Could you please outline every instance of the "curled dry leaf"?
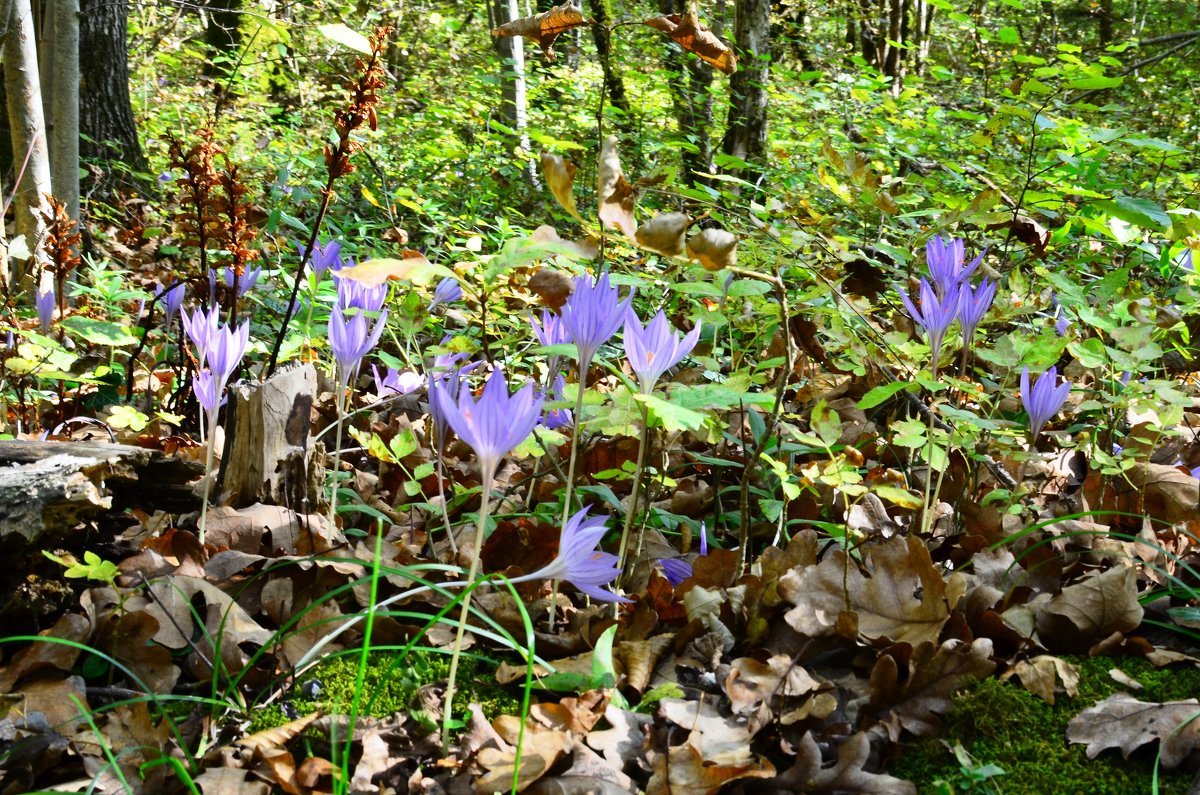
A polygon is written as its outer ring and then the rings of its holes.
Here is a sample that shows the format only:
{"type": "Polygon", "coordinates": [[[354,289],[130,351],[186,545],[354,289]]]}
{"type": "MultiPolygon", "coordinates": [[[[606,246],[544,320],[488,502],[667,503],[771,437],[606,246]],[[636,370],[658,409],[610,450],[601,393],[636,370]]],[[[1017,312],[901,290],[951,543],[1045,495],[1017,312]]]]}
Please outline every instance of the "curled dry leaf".
{"type": "Polygon", "coordinates": [[[584,18],[581,6],[572,0],[567,0],[561,4],[535,16],[518,18],[490,31],[494,37],[513,36],[522,36],[536,41],[541,48],[547,60],[553,62],[556,58],[552,45],[558,36],[572,28],[593,24],[584,18]]]}
{"type": "Polygon", "coordinates": [[[339,278],[349,278],[369,287],[379,286],[389,280],[406,281],[421,285],[426,285],[445,277],[454,277],[453,272],[447,268],[430,262],[421,252],[413,250],[405,250],[400,253],[400,258],[383,258],[367,260],[352,267],[345,267],[336,272],[339,278]]]}
{"type": "Polygon", "coordinates": [[[554,197],[567,212],[581,222],[584,220],[578,211],[573,193],[573,186],[577,168],[574,163],[558,155],[544,151],[540,157],[544,178],[554,197]]]}
{"type": "Polygon", "coordinates": [[[659,215],[637,228],[635,236],[637,242],[641,247],[666,256],[678,257],[684,255],[686,232],[692,220],[686,213],[673,212],[659,215]]]}
{"type": "Polygon", "coordinates": [[[621,168],[616,136],[605,136],[602,143],[597,170],[597,193],[599,204],[598,216],[605,226],[619,228],[631,241],[635,236],[637,224],[634,215],[634,211],[637,195],[636,189],[628,183],[621,168]]]}
{"type": "MultiPolygon", "coordinates": [[[[549,730],[529,734],[525,737],[521,755],[517,784],[517,791],[523,790],[548,772],[573,746],[574,742],[565,732],[549,730]]],[[[511,747],[503,749],[490,747],[481,748],[476,758],[479,765],[486,771],[475,783],[476,792],[483,794],[507,790],[512,786],[514,769],[516,765],[516,750],[511,747]]]]}
{"type": "Polygon", "coordinates": [[[729,782],[744,779],[769,779],[775,775],[775,769],[767,759],[752,757],[737,763],[711,762],[707,761],[699,750],[688,742],[681,746],[671,747],[667,753],[652,752],[648,754],[654,771],[645,792],[668,793],[675,795],[715,795],[729,782]]]}
{"type": "Polygon", "coordinates": [[[995,664],[990,658],[994,647],[989,638],[979,638],[970,644],[956,640],[949,641],[936,648],[927,642],[910,649],[904,644],[898,644],[877,660],[870,674],[870,703],[873,709],[887,711],[884,724],[893,741],[898,740],[901,728],[919,736],[933,732],[938,726],[937,715],[943,714],[953,706],[952,696],[968,683],[988,676],[995,670],[995,664]]]}
{"type": "Polygon", "coordinates": [[[1039,638],[1045,646],[1054,650],[1082,649],[1116,632],[1129,632],[1141,623],[1143,609],[1138,601],[1137,576],[1134,567],[1118,565],[1069,586],[1040,606],[1036,613],[1036,625],[1039,638]]]}
{"type": "Polygon", "coordinates": [[[1165,768],[1173,769],[1200,748],[1200,720],[1195,719],[1200,712],[1200,702],[1195,699],[1162,703],[1149,703],[1140,701],[1124,693],[1117,693],[1085,710],[1069,722],[1066,734],[1070,743],[1087,743],[1086,753],[1089,758],[1095,758],[1102,750],[1119,747],[1126,758],[1139,747],[1157,740],[1162,742],[1161,759],[1165,768]]]}
{"type": "Polygon", "coordinates": [[[643,24],[665,33],[683,48],[693,53],[717,69],[727,74],[733,74],[737,69],[737,59],[731,49],[726,45],[706,26],[699,22],[694,10],[687,13],[667,15],[645,20],[643,24]]]}
{"type": "Polygon", "coordinates": [[[1015,676],[1027,690],[1053,706],[1055,702],[1055,693],[1058,680],[1062,681],[1064,691],[1068,697],[1074,697],[1078,694],[1079,673],[1077,667],[1063,659],[1049,655],[1040,655],[1028,660],[1021,660],[1002,675],[1000,679],[1007,679],[1015,676]]]}
{"type": "Polygon", "coordinates": [[[282,725],[270,728],[238,739],[235,744],[250,751],[259,752],[276,748],[281,748],[304,731],[310,725],[322,716],[322,712],[318,711],[296,719],[282,725]]]}
{"type": "Polygon", "coordinates": [[[687,254],[690,259],[698,260],[707,271],[718,271],[727,267],[734,267],[737,263],[737,254],[736,249],[738,237],[725,230],[716,228],[707,228],[692,236],[687,242],[687,254]]]}
{"type": "Polygon", "coordinates": [[[803,792],[812,795],[819,793],[858,793],[864,795],[916,795],[916,788],[912,783],[885,774],[869,772],[865,769],[871,755],[870,739],[866,733],[859,733],[852,736],[838,747],[838,758],[835,765],[829,767],[824,764],[820,748],[810,733],[806,733],[796,748],[796,761],[792,767],[767,784],[771,792],[803,792]]]}
{"type": "Polygon", "coordinates": [[[897,537],[867,548],[864,564],[869,576],[845,559],[845,553],[839,549],[815,566],[802,566],[785,573],[779,583],[780,596],[797,606],[785,615],[785,620],[798,632],[813,637],[834,634],[840,614],[848,610],[856,614],[858,632],[866,638],[918,644],[924,641],[936,642],[943,626],[965,590],[965,578],[956,572],[947,583],[932,562],[929,551],[921,539],[897,537]]]}
{"type": "Polygon", "coordinates": [[[562,239],[553,227],[543,225],[536,228],[530,236],[530,240],[538,244],[547,244],[552,253],[559,253],[575,259],[591,259],[597,256],[599,250],[598,241],[595,237],[589,236],[574,241],[562,239]]]}

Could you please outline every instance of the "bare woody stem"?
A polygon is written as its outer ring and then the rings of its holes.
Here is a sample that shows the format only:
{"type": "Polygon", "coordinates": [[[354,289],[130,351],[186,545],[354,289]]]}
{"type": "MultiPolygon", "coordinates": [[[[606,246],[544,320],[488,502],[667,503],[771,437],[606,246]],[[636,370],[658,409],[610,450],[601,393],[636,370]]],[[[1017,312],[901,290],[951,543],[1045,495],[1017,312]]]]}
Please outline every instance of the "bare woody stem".
{"type": "Polygon", "coordinates": [[[642,403],[642,432],[639,443],[638,459],[633,483],[630,506],[626,513],[622,529],[621,541],[618,556],[617,566],[623,580],[626,578],[626,573],[628,546],[633,523],[639,512],[638,508],[641,495],[641,489],[649,443],[650,430],[649,425],[648,408],[642,403]]]}
{"type": "MultiPolygon", "coordinates": [[[[472,588],[464,594],[460,617],[454,643],[443,710],[442,741],[442,749],[444,754],[449,746],[450,729],[453,713],[453,700],[462,644],[473,594],[472,588]]],[[[493,483],[497,462],[481,461],[481,501],[475,533],[471,564],[466,581],[471,585],[477,580],[481,564],[481,550],[489,513],[489,498],[493,483]]]]}

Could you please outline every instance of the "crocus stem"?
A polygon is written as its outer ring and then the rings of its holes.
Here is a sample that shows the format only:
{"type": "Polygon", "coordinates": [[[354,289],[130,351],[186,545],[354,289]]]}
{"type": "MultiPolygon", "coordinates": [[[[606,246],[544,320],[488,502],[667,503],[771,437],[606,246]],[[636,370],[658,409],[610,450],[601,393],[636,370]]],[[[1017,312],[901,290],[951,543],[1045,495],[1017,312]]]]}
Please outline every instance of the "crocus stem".
{"type": "Polygon", "coordinates": [[[573,417],[571,443],[571,452],[569,460],[566,487],[563,504],[562,524],[565,525],[571,515],[572,509],[571,503],[573,492],[580,434],[581,417],[586,379],[586,368],[590,363],[581,362],[577,388],[577,395],[573,417]]]}
{"type": "MultiPolygon", "coordinates": [[[[453,554],[456,559],[458,552],[457,546],[450,523],[443,480],[443,458],[439,450],[436,467],[436,474],[439,499],[441,503],[441,511],[447,538],[449,542],[453,554]]],[[[431,534],[430,539],[430,547],[432,553],[433,543],[431,534]]]]}
{"type": "Polygon", "coordinates": [[[618,556],[617,567],[623,579],[626,572],[626,560],[628,549],[628,545],[633,523],[638,513],[638,507],[640,500],[641,487],[648,449],[650,432],[648,420],[648,410],[643,406],[643,421],[642,432],[639,443],[638,459],[632,489],[630,507],[625,516],[618,556]]]}
{"type": "Polygon", "coordinates": [[[934,405],[932,402],[929,408],[929,417],[925,458],[926,466],[924,495],[921,528],[921,535],[928,535],[932,526],[932,507],[931,503],[932,493],[933,471],[931,450],[934,443],[933,439],[934,427],[934,405]]]}
{"type": "MultiPolygon", "coordinates": [[[[456,680],[463,639],[473,593],[473,589],[464,593],[462,606],[453,649],[443,710],[442,743],[443,754],[448,750],[456,680]]],[[[481,550],[489,512],[489,499],[496,467],[495,463],[481,462],[481,504],[479,509],[470,569],[467,578],[467,583],[474,583],[480,570],[481,550]]]]}
{"type": "Polygon", "coordinates": [[[214,411],[208,421],[208,441],[206,454],[205,477],[198,537],[200,545],[204,546],[206,535],[206,518],[212,482],[211,476],[214,456],[215,436],[217,421],[217,415],[214,411]]]}
{"type": "Polygon", "coordinates": [[[339,382],[338,389],[338,394],[335,401],[337,417],[334,445],[333,471],[329,518],[331,526],[336,528],[336,516],[338,497],[338,482],[340,471],[340,458],[342,438],[342,429],[344,417],[344,408],[346,385],[339,382]]]}

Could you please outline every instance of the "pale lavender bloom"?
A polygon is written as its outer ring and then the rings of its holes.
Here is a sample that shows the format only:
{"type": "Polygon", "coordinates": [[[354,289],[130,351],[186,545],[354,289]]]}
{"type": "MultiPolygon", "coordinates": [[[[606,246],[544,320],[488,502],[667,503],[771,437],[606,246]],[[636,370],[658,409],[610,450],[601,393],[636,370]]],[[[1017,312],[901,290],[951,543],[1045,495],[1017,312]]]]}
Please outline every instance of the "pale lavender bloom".
{"type": "Polygon", "coordinates": [[[436,289],[428,309],[431,313],[438,305],[445,304],[460,300],[463,296],[463,291],[457,280],[451,277],[445,277],[439,283],[436,289]]]}
{"type": "MultiPolygon", "coordinates": [[[[314,244],[312,255],[309,262],[318,283],[328,269],[336,271],[343,267],[343,262],[340,256],[340,252],[342,245],[339,240],[330,240],[323,244],[319,242],[314,244]]],[[[303,243],[297,243],[297,249],[302,259],[305,255],[306,249],[303,243]]]]}
{"type": "Polygon", "coordinates": [[[174,178],[170,171],[163,171],[157,178],[158,182],[163,183],[171,182],[174,178]]]}
{"type": "MultiPolygon", "coordinates": [[[[545,428],[549,430],[557,430],[564,427],[570,427],[573,423],[573,413],[568,409],[550,409],[545,412],[542,422],[545,428]]],[[[561,400],[565,386],[564,376],[560,373],[555,380],[549,395],[550,400],[561,400]]]]}
{"type": "Polygon", "coordinates": [[[597,279],[585,274],[576,279],[574,291],[562,308],[561,321],[567,331],[569,338],[577,347],[581,373],[585,372],[601,346],[611,339],[621,325],[632,301],[632,292],[622,303],[619,299],[617,288],[611,286],[608,275],[604,273],[597,279]]]}
{"type": "Polygon", "coordinates": [[[193,380],[193,391],[199,405],[207,418],[214,418],[219,406],[221,391],[211,371],[206,369],[197,373],[193,380]]]}
{"type": "Polygon", "coordinates": [[[561,317],[547,309],[543,309],[541,324],[534,318],[530,316],[530,324],[539,343],[544,346],[550,346],[571,343],[570,335],[563,323],[561,317]]]}
{"type": "Polygon", "coordinates": [[[1068,396],[1072,386],[1071,382],[1065,379],[1061,385],[1057,384],[1058,376],[1056,367],[1052,366],[1040,376],[1031,388],[1030,383],[1030,375],[1027,367],[1023,368],[1021,379],[1021,398],[1028,415],[1032,434],[1035,438],[1039,434],[1042,428],[1060,409],[1068,396]]]}
{"type": "Polygon", "coordinates": [[[371,368],[376,390],[377,399],[381,399],[390,394],[399,395],[408,395],[425,385],[425,378],[412,371],[399,371],[395,368],[388,368],[386,375],[381,377],[376,365],[372,364],[371,368]]]}
{"type": "Polygon", "coordinates": [[[349,385],[365,354],[376,345],[385,327],[387,313],[385,309],[375,321],[373,326],[369,331],[367,318],[362,313],[356,313],[348,321],[342,311],[336,310],[331,314],[328,330],[329,344],[338,367],[338,378],[343,387],[349,385]]]}
{"type": "Polygon", "coordinates": [[[492,477],[501,459],[530,435],[540,418],[544,400],[534,395],[533,384],[527,383],[510,397],[503,370],[497,368],[488,379],[477,402],[468,390],[460,389],[456,399],[444,381],[435,381],[431,400],[438,402],[438,407],[445,420],[458,436],[474,450],[479,460],[480,471],[485,482],[492,477]]]}
{"type": "Polygon", "coordinates": [[[386,284],[370,287],[354,279],[348,278],[342,278],[334,274],[338,297],[337,304],[338,309],[345,311],[356,309],[364,312],[373,313],[380,311],[387,296],[388,288],[386,284]]]}
{"type": "Polygon", "coordinates": [[[973,339],[975,330],[990,308],[994,300],[997,285],[985,278],[974,288],[965,282],[960,288],[958,314],[965,346],[969,346],[973,339]]]}
{"type": "Polygon", "coordinates": [[[663,558],[658,561],[663,571],[663,573],[672,586],[677,586],[693,575],[693,568],[691,564],[682,558],[663,558]]]}
{"type": "Polygon", "coordinates": [[[940,351],[946,332],[957,316],[958,304],[958,285],[941,298],[926,279],[922,278],[920,284],[920,292],[919,307],[912,302],[903,290],[899,290],[900,297],[913,320],[924,330],[931,350],[933,365],[936,368],[939,359],[940,351]]]}
{"type": "Polygon", "coordinates": [[[600,551],[595,548],[606,532],[605,519],[599,517],[587,519],[588,507],[584,507],[570,518],[561,530],[558,555],[550,564],[529,575],[528,579],[552,579],[568,581],[581,591],[597,601],[631,603],[631,600],[603,589],[618,576],[617,556],[600,551]]]}
{"type": "Polygon", "coordinates": [[[235,329],[218,323],[209,337],[207,355],[208,365],[222,389],[237,368],[243,358],[248,344],[249,324],[245,323],[235,329]]]}
{"type": "Polygon", "coordinates": [[[1056,315],[1055,324],[1054,324],[1056,333],[1062,337],[1066,337],[1071,325],[1069,320],[1063,312],[1061,305],[1057,310],[1056,315]]]}
{"type": "Polygon", "coordinates": [[[1190,473],[1191,477],[1195,478],[1200,479],[1200,466],[1190,469],[1190,473]]]}
{"type": "Polygon", "coordinates": [[[186,294],[186,283],[180,282],[165,291],[162,285],[158,285],[155,295],[159,297],[165,314],[165,322],[168,327],[181,307],[186,294]]]}
{"type": "Polygon", "coordinates": [[[220,309],[214,306],[210,312],[206,312],[203,308],[198,307],[190,314],[184,310],[181,315],[185,332],[195,351],[198,364],[202,367],[205,362],[210,339],[215,332],[219,324],[220,309]]]}
{"type": "Polygon", "coordinates": [[[53,284],[48,282],[46,291],[39,290],[36,295],[36,308],[39,321],[40,330],[44,333],[48,332],[52,324],[56,305],[55,300],[55,294],[53,284]]]}
{"type": "MultiPolygon", "coordinates": [[[[435,356],[432,367],[428,369],[428,380],[429,410],[433,425],[434,440],[437,450],[441,451],[446,439],[448,425],[438,400],[434,398],[435,387],[439,386],[448,393],[452,401],[457,402],[463,375],[478,366],[479,362],[469,364],[463,367],[457,367],[457,363],[466,357],[467,353],[453,353],[435,356]]],[[[443,346],[449,338],[448,336],[442,340],[443,346]]]]}
{"type": "Polygon", "coordinates": [[[692,351],[699,339],[701,326],[698,322],[687,336],[678,334],[668,321],[661,309],[643,329],[633,311],[628,312],[624,330],[624,346],[631,369],[637,374],[642,393],[650,394],[662,374],[677,364],[692,351]]]}
{"type": "Polygon", "coordinates": [[[943,297],[950,293],[957,292],[957,288],[980,264],[984,254],[979,255],[970,263],[964,266],[965,252],[963,240],[952,238],[944,241],[939,234],[928,241],[926,249],[928,269],[938,296],[943,297]]]}
{"type": "Polygon", "coordinates": [[[1179,269],[1186,273],[1194,273],[1193,256],[1193,250],[1189,247],[1184,250],[1181,255],[1177,258],[1176,263],[1179,269]]]}
{"type": "MultiPolygon", "coordinates": [[[[658,561],[662,568],[664,574],[672,586],[677,586],[693,575],[693,565],[684,558],[663,558],[658,561]]],[[[700,524],[700,545],[699,556],[706,556],[708,552],[705,523],[700,524]]]]}
{"type": "Polygon", "coordinates": [[[224,277],[223,281],[227,288],[233,289],[235,282],[237,283],[236,294],[239,299],[255,286],[261,274],[262,268],[259,266],[251,270],[244,271],[240,279],[231,266],[224,269],[224,277]]]}

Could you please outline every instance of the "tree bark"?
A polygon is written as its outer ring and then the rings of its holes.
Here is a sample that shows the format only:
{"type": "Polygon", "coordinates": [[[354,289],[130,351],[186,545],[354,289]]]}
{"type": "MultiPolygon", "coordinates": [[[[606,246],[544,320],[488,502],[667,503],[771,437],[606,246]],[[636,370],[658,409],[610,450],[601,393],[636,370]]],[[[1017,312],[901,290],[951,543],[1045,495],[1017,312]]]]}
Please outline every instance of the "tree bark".
{"type": "MultiPolygon", "coordinates": [[[[670,75],[669,86],[679,132],[685,143],[681,156],[684,182],[689,186],[708,181],[699,175],[713,172],[713,149],[711,131],[713,125],[714,105],[710,88],[713,81],[713,68],[697,58],[690,58],[676,46],[668,46],[665,51],[664,62],[670,75]]],[[[687,0],[660,0],[659,9],[664,14],[683,14],[687,9],[687,0]]],[[[720,37],[723,24],[723,8],[710,21],[710,29],[720,37]]]]}
{"type": "Polygon", "coordinates": [[[109,195],[117,187],[141,187],[130,175],[111,168],[109,164],[114,161],[124,164],[128,171],[145,173],[148,167],[140,146],[130,99],[126,37],[128,0],[81,0],[80,49],[81,82],[80,87],[80,131],[91,140],[80,143],[82,157],[96,160],[101,169],[95,189],[101,195],[109,195]]]}
{"type": "MultiPolygon", "coordinates": [[[[532,148],[526,131],[527,125],[527,100],[523,38],[519,36],[493,37],[493,46],[503,61],[501,75],[502,89],[500,117],[504,124],[517,132],[517,143],[527,152],[532,148]]],[[[520,17],[519,0],[489,0],[489,10],[493,29],[520,17]]],[[[536,185],[536,173],[533,167],[533,159],[528,159],[524,170],[531,185],[536,185]]]]}
{"type": "Polygon", "coordinates": [[[735,35],[738,50],[739,68],[730,81],[730,103],[726,132],[722,145],[723,153],[760,166],[765,160],[767,136],[768,87],[770,52],[770,5],[768,0],[738,0],[736,6],[735,35]]]}
{"type": "Polygon", "coordinates": [[[54,55],[52,62],[42,73],[44,82],[52,82],[47,117],[50,151],[51,177],[55,196],[64,206],[70,218],[78,222],[80,210],[79,149],[80,138],[79,133],[80,76],[79,67],[79,0],[51,0],[51,15],[53,36],[50,50],[54,55]]]}
{"type": "Polygon", "coordinates": [[[232,58],[240,46],[242,40],[240,24],[241,20],[242,0],[208,0],[206,5],[207,15],[207,22],[204,39],[208,49],[208,60],[205,66],[205,76],[219,78],[228,76],[233,69],[232,58]]]}
{"type": "MultiPolygon", "coordinates": [[[[30,0],[12,0],[7,22],[8,28],[3,51],[8,114],[14,159],[14,173],[21,176],[15,187],[15,234],[24,236],[26,244],[38,263],[47,261],[41,244],[46,224],[41,213],[48,210],[47,195],[52,194],[52,188],[45,122],[43,113],[34,28],[30,0]]],[[[35,273],[24,265],[18,266],[5,260],[0,265],[7,272],[0,273],[9,291],[19,291],[35,273]]]]}
{"type": "Polygon", "coordinates": [[[610,30],[612,21],[608,0],[590,0],[589,6],[592,16],[596,23],[591,29],[603,73],[606,94],[611,105],[620,112],[617,122],[618,127],[624,132],[628,132],[631,118],[630,107],[623,79],[619,71],[613,68],[611,61],[612,48],[610,30]]]}
{"type": "Polygon", "coordinates": [[[1113,0],[1101,0],[1098,12],[1098,27],[1099,43],[1100,47],[1105,47],[1112,43],[1114,36],[1114,19],[1113,0]]]}

